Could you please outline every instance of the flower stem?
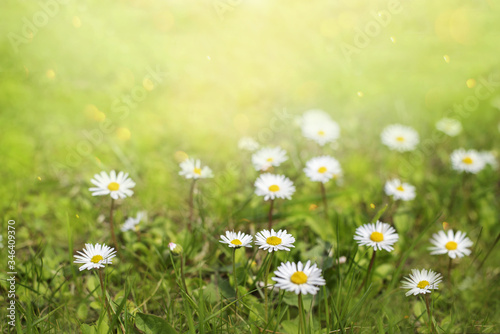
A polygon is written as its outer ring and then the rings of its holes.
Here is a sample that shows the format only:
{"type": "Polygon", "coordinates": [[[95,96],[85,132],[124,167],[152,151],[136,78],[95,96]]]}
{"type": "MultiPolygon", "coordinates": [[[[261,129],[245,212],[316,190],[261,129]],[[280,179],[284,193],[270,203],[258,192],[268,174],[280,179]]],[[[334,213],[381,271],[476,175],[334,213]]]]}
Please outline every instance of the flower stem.
{"type": "Polygon", "coordinates": [[[194,215],[194,192],[196,180],[194,178],[191,184],[189,195],[189,209],[188,226],[188,230],[191,231],[192,229],[192,223],[194,215]]]}
{"type": "Polygon", "coordinates": [[[110,226],[112,238],[114,245],[115,249],[117,252],[119,251],[118,246],[117,240],[115,235],[113,221],[114,203],[115,200],[112,198],[111,197],[110,215],[110,226]]]}
{"type": "Polygon", "coordinates": [[[110,323],[112,320],[112,318],[108,302],[105,289],[102,271],[99,268],[98,270],[99,276],[103,299],[104,307],[106,308],[110,323]]]}
{"type": "Polygon", "coordinates": [[[451,284],[451,273],[452,263],[452,259],[450,256],[448,266],[448,279],[451,284]]]}
{"type": "Polygon", "coordinates": [[[268,229],[271,230],[272,226],[272,218],[273,218],[272,214],[274,203],[274,199],[271,199],[270,203],[270,207],[268,215],[268,229]]]}
{"type": "Polygon", "coordinates": [[[374,249],[373,252],[371,260],[369,264],[369,266],[367,270],[366,276],[360,287],[356,293],[356,295],[360,293],[360,292],[367,282],[371,272],[372,268],[374,264],[376,255],[376,251],[374,249]]]}
{"type": "Polygon", "coordinates": [[[233,276],[235,292],[235,307],[234,309],[235,313],[235,318],[237,322],[238,316],[238,306],[237,308],[238,302],[238,284],[236,272],[236,262],[235,258],[236,248],[233,248],[232,256],[233,268],[233,276]]]}
{"type": "Polygon", "coordinates": [[[478,270],[480,270],[493,249],[500,240],[500,234],[499,234],[485,256],[478,267],[478,270]]]}
{"type": "Polygon", "coordinates": [[[307,332],[305,332],[304,315],[302,296],[302,293],[299,293],[298,298],[299,317],[299,323],[300,333],[304,334],[307,332]]]}
{"type": "Polygon", "coordinates": [[[322,196],[324,208],[324,214],[326,219],[328,220],[328,207],[327,203],[326,190],[323,182],[320,182],[320,184],[322,196]]]}
{"type": "Polygon", "coordinates": [[[184,258],[182,254],[180,256],[180,263],[181,279],[185,293],[189,296],[191,295],[189,294],[185,279],[184,268],[184,258]]]}
{"type": "Polygon", "coordinates": [[[429,296],[431,294],[425,294],[425,300],[427,311],[428,316],[429,320],[429,324],[430,332],[433,333],[435,332],[434,323],[433,325],[432,319],[432,315],[430,307],[430,303],[429,296]]]}
{"type": "Polygon", "coordinates": [[[271,266],[274,258],[274,252],[272,252],[267,266],[264,278],[264,286],[265,306],[265,319],[267,324],[268,318],[268,295],[269,291],[267,287],[268,281],[268,277],[270,269],[271,266]]]}

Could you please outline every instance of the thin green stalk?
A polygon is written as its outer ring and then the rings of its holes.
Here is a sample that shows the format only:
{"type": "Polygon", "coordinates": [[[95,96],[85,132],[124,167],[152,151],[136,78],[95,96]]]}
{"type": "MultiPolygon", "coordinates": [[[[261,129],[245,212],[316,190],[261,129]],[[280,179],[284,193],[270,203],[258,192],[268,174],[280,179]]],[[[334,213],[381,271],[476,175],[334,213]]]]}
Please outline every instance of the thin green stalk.
{"type": "Polygon", "coordinates": [[[435,330],[434,325],[432,319],[432,312],[431,312],[429,296],[431,294],[425,294],[425,305],[426,303],[427,312],[429,320],[429,328],[431,333],[435,333],[435,330]]]}
{"type": "Polygon", "coordinates": [[[371,260],[367,271],[366,276],[362,284],[359,288],[356,293],[356,295],[358,295],[364,286],[367,282],[369,278],[371,271],[375,261],[376,253],[375,249],[374,248],[371,260]]]}
{"type": "Polygon", "coordinates": [[[188,230],[191,231],[192,229],[192,223],[194,215],[194,192],[196,180],[194,178],[191,184],[189,195],[189,209],[188,226],[188,230]]]}
{"type": "Polygon", "coordinates": [[[101,287],[102,291],[103,301],[104,306],[107,311],[110,323],[112,320],[112,318],[108,302],[106,294],[102,271],[100,269],[96,270],[98,271],[100,282],[101,287]]]}
{"type": "Polygon", "coordinates": [[[323,182],[320,182],[321,191],[323,202],[324,210],[324,214],[327,221],[329,219],[328,212],[328,207],[327,203],[326,190],[323,182]]]}
{"type": "Polygon", "coordinates": [[[452,259],[450,256],[448,266],[448,279],[451,285],[452,280],[451,273],[452,263],[452,259]]]}
{"type": "Polygon", "coordinates": [[[236,263],[235,256],[236,248],[233,248],[232,256],[233,268],[233,276],[235,292],[235,309],[234,307],[235,317],[236,321],[238,321],[238,306],[237,308],[238,302],[238,285],[236,273],[236,263]]]}
{"type": "Polygon", "coordinates": [[[272,222],[273,218],[272,213],[274,205],[274,199],[271,199],[270,203],[270,207],[268,215],[268,229],[271,230],[272,226],[272,222]]]}
{"type": "Polygon", "coordinates": [[[119,252],[118,245],[114,230],[113,220],[114,202],[115,201],[112,197],[111,199],[110,214],[110,226],[112,238],[114,245],[116,251],[119,252]]]}
{"type": "Polygon", "coordinates": [[[499,234],[485,256],[481,262],[478,268],[478,270],[480,270],[488,257],[493,249],[500,240],[500,234],[499,234]]]}
{"type": "Polygon", "coordinates": [[[299,293],[298,298],[299,317],[299,321],[300,327],[299,325],[300,331],[300,333],[305,334],[305,326],[303,316],[304,316],[303,312],[303,308],[302,293],[299,293]]]}
{"type": "Polygon", "coordinates": [[[267,287],[268,281],[268,277],[270,269],[271,266],[274,258],[274,252],[272,252],[267,266],[264,278],[264,286],[265,306],[265,316],[266,324],[268,321],[268,297],[269,291],[267,287]]]}
{"type": "Polygon", "coordinates": [[[181,279],[183,286],[184,289],[186,293],[189,297],[191,297],[188,291],[188,290],[185,279],[184,268],[184,258],[182,254],[180,256],[180,265],[181,279]]]}

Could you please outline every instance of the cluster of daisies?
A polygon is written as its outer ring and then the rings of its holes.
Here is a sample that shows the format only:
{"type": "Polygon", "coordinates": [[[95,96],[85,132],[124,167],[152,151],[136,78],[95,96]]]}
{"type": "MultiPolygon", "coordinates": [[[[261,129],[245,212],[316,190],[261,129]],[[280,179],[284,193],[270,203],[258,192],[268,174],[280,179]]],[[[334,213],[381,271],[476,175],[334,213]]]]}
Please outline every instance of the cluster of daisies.
{"type": "MultiPolygon", "coordinates": [[[[297,294],[316,294],[319,290],[319,286],[327,284],[322,276],[322,270],[308,260],[305,265],[300,261],[297,263],[291,262],[281,263],[274,273],[276,275],[271,279],[276,282],[275,287],[287,291],[291,291],[297,294]]],[[[295,238],[285,230],[280,230],[277,232],[273,229],[260,231],[255,236],[255,245],[261,249],[270,253],[280,251],[289,251],[294,247],[295,238]]],[[[252,247],[253,236],[242,232],[226,231],[225,235],[220,236],[220,242],[228,245],[228,247],[236,249],[243,247],[252,247]]]]}
{"type": "MultiPolygon", "coordinates": [[[[293,182],[284,175],[271,173],[288,159],[287,152],[280,147],[261,147],[253,138],[245,137],[238,142],[238,148],[254,152],[251,159],[254,169],[260,173],[255,182],[255,195],[263,197],[265,201],[278,199],[290,199],[296,190],[293,182]]],[[[301,294],[315,294],[325,282],[318,266],[307,260],[306,264],[289,262],[283,263],[276,269],[274,280],[277,288],[301,294]]],[[[334,142],[340,137],[340,126],[323,110],[308,110],[298,120],[303,136],[321,146],[334,142]]],[[[108,175],[105,171],[95,175],[91,182],[95,187],[89,188],[93,196],[110,196],[112,200],[110,220],[113,237],[116,246],[112,223],[113,201],[132,196],[135,184],[127,173],[111,171],[108,175]]],[[[388,224],[378,221],[374,224],[366,224],[357,228],[354,238],[360,246],[373,247],[373,253],[384,250],[391,252],[399,237],[395,229],[388,224]]],[[[433,246],[429,248],[432,254],[446,254],[452,259],[470,255],[471,240],[461,231],[448,230],[433,235],[430,241],[433,246]]],[[[320,155],[307,161],[302,171],[313,182],[319,182],[324,190],[324,184],[332,180],[340,183],[343,173],[340,162],[328,155],[320,155]]],[[[386,126],[381,133],[381,142],[392,150],[403,152],[415,150],[419,142],[419,134],[413,128],[398,124],[386,126]]],[[[489,165],[496,167],[496,160],[491,152],[457,149],[451,155],[452,168],[460,172],[477,173],[489,165]]],[[[112,259],[116,256],[116,250],[106,244],[87,244],[82,252],[77,252],[75,263],[82,264],[80,270],[98,269],[112,263],[112,259]]],[[[294,246],[295,238],[285,230],[275,231],[270,228],[255,234],[255,245],[267,252],[290,251],[294,246]]],[[[421,271],[414,269],[403,283],[403,287],[409,290],[406,295],[426,294],[437,288],[442,279],[441,274],[425,269],[421,271]]],[[[203,166],[200,160],[189,158],[180,163],[180,175],[193,181],[192,192],[195,180],[214,177],[213,172],[208,166],[203,166]]],[[[395,178],[385,182],[384,192],[395,200],[409,201],[416,197],[416,191],[414,186],[395,178]]],[[[221,235],[221,242],[236,250],[243,247],[252,247],[253,236],[241,232],[227,231],[225,235],[221,235]]],[[[450,136],[456,136],[463,130],[459,121],[451,119],[442,119],[436,125],[437,129],[450,136]]],[[[147,218],[146,212],[138,212],[136,217],[129,217],[121,227],[121,231],[138,230],[139,223],[147,218]]],[[[169,247],[173,253],[181,254],[182,246],[171,242],[169,247]]]]}
{"type": "MultiPolygon", "coordinates": [[[[378,221],[374,224],[367,224],[357,227],[354,238],[360,246],[368,246],[373,248],[373,257],[376,251],[384,250],[390,252],[394,249],[393,245],[398,241],[399,237],[395,229],[388,224],[378,221]]],[[[438,255],[447,254],[450,259],[460,258],[471,254],[470,248],[473,244],[471,240],[461,231],[454,232],[448,229],[447,233],[440,231],[432,236],[430,242],[433,246],[429,248],[431,255],[438,255]]],[[[431,290],[438,289],[438,285],[442,280],[442,275],[430,270],[424,269],[420,271],[413,269],[409,277],[406,277],[402,287],[410,290],[405,295],[413,295],[430,293],[431,290]]]]}

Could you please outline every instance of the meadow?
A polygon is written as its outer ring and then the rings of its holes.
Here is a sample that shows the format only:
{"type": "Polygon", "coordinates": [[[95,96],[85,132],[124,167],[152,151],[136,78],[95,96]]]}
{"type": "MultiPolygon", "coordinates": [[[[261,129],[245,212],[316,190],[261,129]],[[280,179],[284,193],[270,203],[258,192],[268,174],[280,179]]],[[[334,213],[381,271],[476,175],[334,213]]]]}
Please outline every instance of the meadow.
{"type": "Polygon", "coordinates": [[[500,250],[498,145],[500,132],[499,4],[492,1],[323,1],[203,0],[192,2],[145,0],[126,0],[111,2],[64,0],[6,1],[0,13],[2,40],[0,44],[0,141],[1,209],[0,332],[11,333],[500,333],[500,250]],[[277,268],[284,262],[316,263],[324,280],[315,294],[291,292],[274,287],[277,268]],[[391,250],[375,250],[354,240],[358,227],[378,221],[391,225],[399,235],[391,250]],[[95,174],[125,171],[134,182],[133,195],[113,200],[109,194],[92,196],[95,174]],[[451,260],[447,254],[431,255],[433,233],[462,230],[472,242],[469,255],[451,260]],[[320,108],[340,127],[339,135],[322,145],[304,136],[305,112],[320,108]],[[255,181],[267,172],[287,176],[295,189],[289,198],[266,200],[256,193],[255,181]],[[117,249],[116,257],[102,268],[80,271],[74,257],[88,245],[100,243],[117,249]],[[407,296],[402,282],[415,269],[430,269],[442,275],[442,282],[431,293],[407,296]],[[414,147],[403,152],[383,144],[380,134],[392,123],[413,127],[420,137],[414,147]],[[327,155],[337,159],[343,172],[325,183],[312,181],[303,170],[311,158],[327,155]],[[271,253],[256,246],[255,235],[271,226],[275,231],[285,230],[295,239],[292,248],[271,253]],[[454,169],[451,154],[461,148],[487,152],[491,160],[475,173],[454,169]],[[287,160],[260,171],[251,160],[259,149],[267,147],[284,149],[287,160]],[[179,173],[187,159],[199,159],[214,175],[194,182],[179,173]],[[386,182],[396,178],[415,187],[415,198],[398,201],[385,192],[386,182]],[[232,230],[253,236],[250,247],[232,248],[219,237],[232,230]],[[462,125],[459,133],[450,136],[435,126],[442,118],[453,118],[462,125]],[[140,212],[147,213],[131,230],[121,231],[126,221],[140,212]],[[241,138],[251,137],[260,148],[241,145],[241,138]],[[15,300],[15,320],[9,319],[11,300],[15,300]]]}

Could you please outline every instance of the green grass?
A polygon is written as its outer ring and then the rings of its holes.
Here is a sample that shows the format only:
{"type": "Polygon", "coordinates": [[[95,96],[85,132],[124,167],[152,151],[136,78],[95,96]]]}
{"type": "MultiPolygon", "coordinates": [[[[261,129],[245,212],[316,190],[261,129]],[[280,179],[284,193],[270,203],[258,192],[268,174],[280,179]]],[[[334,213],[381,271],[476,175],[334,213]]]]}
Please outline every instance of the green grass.
{"type": "Polygon", "coordinates": [[[374,19],[372,11],[388,10],[388,1],[344,1],[201,1],[190,4],[173,1],[67,1],[16,52],[8,38],[23,34],[24,16],[29,22],[41,9],[40,3],[8,0],[0,13],[3,38],[0,47],[0,176],[0,208],[3,239],[1,281],[0,331],[16,333],[234,333],[296,333],[299,323],[297,297],[292,293],[272,291],[269,321],[265,322],[264,295],[260,285],[269,256],[255,248],[236,251],[239,317],[235,317],[231,250],[218,242],[220,234],[233,229],[254,234],[267,226],[268,203],[253,194],[256,174],[250,163],[251,153],[239,151],[235,142],[242,136],[251,135],[263,145],[279,145],[288,151],[289,160],[275,170],[293,179],[297,190],[291,201],[277,200],[273,227],[286,229],[298,239],[292,252],[278,252],[271,263],[271,273],[283,261],[314,261],[321,268],[327,284],[314,298],[304,296],[307,333],[425,333],[430,331],[425,305],[418,297],[405,297],[399,281],[414,268],[430,268],[445,275],[439,290],[432,294],[432,314],[438,333],[500,333],[499,246],[492,248],[500,232],[498,199],[500,179],[498,171],[488,168],[476,175],[462,176],[451,169],[449,154],[459,147],[498,151],[499,62],[497,48],[500,6],[492,1],[452,1],[409,3],[364,47],[347,59],[342,51],[342,43],[354,44],[356,33],[374,19]],[[87,243],[112,243],[108,225],[110,198],[92,197],[88,190],[93,174],[114,169],[129,172],[136,183],[134,196],[118,202],[114,216],[121,253],[105,271],[106,290],[111,309],[111,319],[103,306],[99,276],[94,272],[79,272],[72,256],[87,243]],[[355,229],[378,215],[382,221],[393,224],[400,236],[394,251],[377,254],[375,269],[361,294],[355,295],[365,276],[372,250],[357,246],[353,239],[355,229]],[[342,130],[339,142],[322,148],[303,138],[293,120],[311,107],[325,109],[339,124],[342,130]],[[448,257],[428,255],[429,238],[444,225],[466,232],[474,243],[471,256],[454,261],[452,277],[447,277],[448,257]],[[345,171],[342,185],[327,184],[329,219],[325,220],[319,186],[309,181],[301,171],[307,160],[322,153],[337,157],[345,171]],[[182,151],[210,165],[216,177],[198,182],[193,233],[187,230],[189,182],[178,175],[182,151]],[[421,143],[417,151],[403,154],[390,151],[379,142],[381,129],[392,122],[410,125],[420,133],[421,143]],[[11,329],[7,322],[7,220],[16,220],[17,326],[11,329]],[[392,205],[382,191],[386,179],[397,176],[417,187],[416,200],[392,205]],[[439,136],[433,124],[446,115],[460,119],[465,129],[458,137],[439,136]],[[121,233],[117,227],[140,210],[148,211],[148,222],[140,224],[140,241],[134,232],[121,233]],[[182,288],[179,257],[170,255],[168,242],[182,244],[188,293],[182,288]],[[472,100],[487,79],[491,81],[488,92],[470,112],[452,108],[472,100]],[[128,104],[120,99],[135,92],[145,93],[128,104]],[[341,255],[348,261],[337,265],[341,255]]]}

